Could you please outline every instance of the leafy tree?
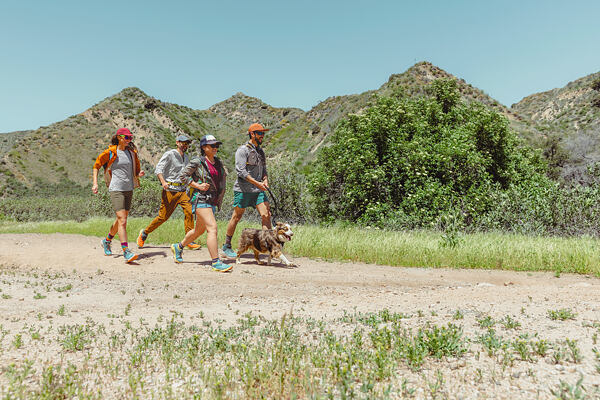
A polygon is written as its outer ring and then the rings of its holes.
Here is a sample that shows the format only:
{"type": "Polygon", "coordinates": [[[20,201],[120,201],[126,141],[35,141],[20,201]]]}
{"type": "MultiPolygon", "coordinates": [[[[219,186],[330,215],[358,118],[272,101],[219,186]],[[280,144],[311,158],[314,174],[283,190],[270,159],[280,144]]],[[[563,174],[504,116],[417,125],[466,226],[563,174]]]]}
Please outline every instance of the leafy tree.
{"type": "Polygon", "coordinates": [[[462,220],[469,223],[490,209],[491,193],[508,189],[512,185],[521,184],[534,176],[543,182],[550,183],[543,175],[544,166],[538,155],[521,147],[515,133],[509,129],[508,122],[504,117],[478,103],[463,104],[454,80],[437,80],[430,86],[431,97],[416,99],[379,98],[375,105],[360,115],[351,115],[340,124],[333,135],[331,145],[322,151],[310,179],[310,186],[317,216],[327,220],[342,219],[380,225],[417,227],[435,224],[441,215],[459,212],[462,220]]]}

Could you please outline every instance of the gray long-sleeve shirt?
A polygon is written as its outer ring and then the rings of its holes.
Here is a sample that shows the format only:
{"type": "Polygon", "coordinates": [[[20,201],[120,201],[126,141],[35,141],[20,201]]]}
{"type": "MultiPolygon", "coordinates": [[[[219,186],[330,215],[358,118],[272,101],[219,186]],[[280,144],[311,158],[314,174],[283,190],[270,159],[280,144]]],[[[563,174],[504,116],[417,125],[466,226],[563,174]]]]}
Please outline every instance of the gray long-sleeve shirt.
{"type": "Polygon", "coordinates": [[[169,184],[168,190],[175,192],[186,191],[187,186],[180,183],[179,176],[184,167],[189,163],[189,158],[185,152],[182,158],[177,149],[172,149],[163,154],[155,168],[155,175],[162,174],[164,178],[169,184]]]}
{"type": "Polygon", "coordinates": [[[249,140],[248,142],[238,148],[235,155],[235,166],[238,177],[234,184],[233,189],[235,191],[249,193],[258,193],[262,190],[246,180],[246,178],[249,175],[256,180],[260,182],[267,176],[267,172],[265,155],[262,148],[254,146],[249,140]]]}

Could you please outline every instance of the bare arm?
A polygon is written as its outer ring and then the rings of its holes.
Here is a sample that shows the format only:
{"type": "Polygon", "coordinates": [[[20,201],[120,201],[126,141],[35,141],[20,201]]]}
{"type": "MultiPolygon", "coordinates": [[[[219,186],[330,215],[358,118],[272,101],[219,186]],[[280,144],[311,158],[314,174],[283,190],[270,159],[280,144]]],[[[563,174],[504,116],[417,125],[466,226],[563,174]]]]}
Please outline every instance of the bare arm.
{"type": "Polygon", "coordinates": [[[93,168],[92,179],[93,177],[92,192],[95,194],[99,193],[98,192],[98,172],[99,170],[95,168],[93,168]]]}

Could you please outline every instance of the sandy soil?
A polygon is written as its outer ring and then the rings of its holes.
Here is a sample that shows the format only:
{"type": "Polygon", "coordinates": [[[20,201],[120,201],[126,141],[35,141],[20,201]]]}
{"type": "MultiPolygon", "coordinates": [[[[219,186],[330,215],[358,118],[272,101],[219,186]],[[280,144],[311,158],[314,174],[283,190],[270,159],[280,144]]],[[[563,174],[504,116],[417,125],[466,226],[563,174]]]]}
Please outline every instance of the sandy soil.
{"type": "MultiPolygon", "coordinates": [[[[464,391],[449,385],[448,392],[450,398],[551,398],[548,388],[553,387],[561,380],[574,384],[580,376],[584,376],[584,385],[590,393],[600,385],[600,376],[592,347],[600,348],[594,337],[600,330],[600,280],[589,276],[501,271],[400,268],[368,264],[331,262],[290,257],[300,267],[286,268],[278,264],[271,266],[256,265],[250,253],[229,273],[218,273],[210,270],[207,250],[184,251],[184,264],[175,264],[168,246],[148,246],[139,250],[139,260],[131,265],[125,263],[119,251],[109,258],[103,255],[99,238],[61,234],[0,234],[0,264],[3,272],[0,287],[7,298],[0,299],[0,322],[6,330],[17,330],[38,323],[41,314],[50,320],[62,304],[68,312],[63,323],[83,323],[88,317],[100,323],[107,322],[111,313],[121,313],[130,303],[132,320],[142,317],[150,322],[174,309],[187,317],[203,312],[207,317],[235,321],[240,313],[252,312],[270,319],[280,318],[285,312],[333,321],[345,312],[390,310],[423,317],[407,320],[416,326],[429,322],[437,324],[460,323],[471,338],[483,332],[476,321],[486,314],[498,321],[508,314],[522,324],[517,333],[536,334],[552,342],[568,338],[577,340],[584,356],[582,363],[563,363],[555,365],[545,358],[535,363],[517,361],[514,366],[494,377],[494,383],[466,384],[464,391]],[[578,315],[573,320],[555,321],[548,318],[548,310],[569,308],[578,315]],[[43,290],[44,283],[31,284],[32,274],[46,277],[46,286],[73,285],[67,293],[43,290]],[[465,316],[454,322],[452,317],[458,309],[465,316]],[[34,299],[37,292],[47,296],[42,299],[34,299]]],[[[484,358],[471,353],[457,368],[448,362],[446,382],[463,379],[477,369],[487,372],[491,365],[484,358]]],[[[24,355],[16,351],[4,351],[0,357],[0,363],[18,362],[24,355]]],[[[426,371],[412,379],[428,376],[426,371]]]]}

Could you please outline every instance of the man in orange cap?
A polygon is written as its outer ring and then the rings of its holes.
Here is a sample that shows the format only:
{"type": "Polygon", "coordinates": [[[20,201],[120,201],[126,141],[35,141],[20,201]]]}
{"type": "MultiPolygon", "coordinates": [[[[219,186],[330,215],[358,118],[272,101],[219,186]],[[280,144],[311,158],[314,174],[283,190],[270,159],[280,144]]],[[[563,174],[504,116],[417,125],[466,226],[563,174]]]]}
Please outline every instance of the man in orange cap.
{"type": "Polygon", "coordinates": [[[259,123],[253,123],[248,129],[249,140],[238,148],[235,155],[235,165],[237,177],[233,187],[234,192],[233,213],[227,227],[225,243],[222,248],[224,255],[230,258],[235,258],[238,254],[231,248],[231,239],[238,223],[241,219],[247,207],[255,207],[261,216],[262,226],[263,229],[271,229],[271,217],[268,199],[265,193],[268,187],[268,179],[265,155],[261,147],[266,129],[259,123]]]}

